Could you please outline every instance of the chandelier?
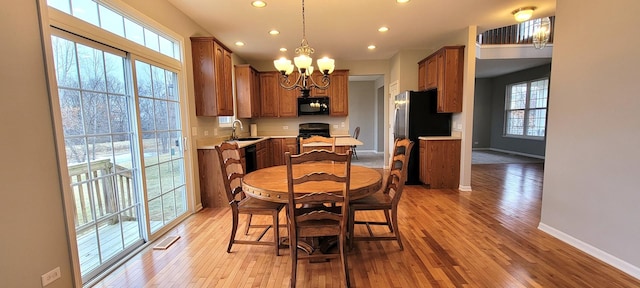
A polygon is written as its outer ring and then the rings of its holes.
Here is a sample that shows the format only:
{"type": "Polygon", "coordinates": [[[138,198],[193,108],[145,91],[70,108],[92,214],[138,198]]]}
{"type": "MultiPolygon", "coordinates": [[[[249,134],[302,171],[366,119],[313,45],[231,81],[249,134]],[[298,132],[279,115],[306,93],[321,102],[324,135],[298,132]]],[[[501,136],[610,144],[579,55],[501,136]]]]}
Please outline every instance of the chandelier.
{"type": "Polygon", "coordinates": [[[299,88],[301,92],[301,97],[309,97],[311,88],[328,89],[330,82],[329,74],[333,73],[335,61],[327,57],[322,58],[317,60],[318,69],[323,74],[320,83],[316,83],[311,76],[314,70],[311,56],[314,52],[314,48],[310,47],[306,38],[306,27],[304,9],[304,0],[302,0],[302,30],[303,38],[300,47],[296,48],[295,52],[298,56],[294,58],[295,67],[297,67],[299,72],[296,80],[292,82],[289,76],[294,71],[294,66],[291,61],[283,57],[274,61],[274,66],[282,75],[279,82],[281,87],[288,90],[299,88]]]}
{"type": "Polygon", "coordinates": [[[551,28],[551,22],[549,16],[544,18],[536,19],[534,23],[534,30],[533,37],[532,41],[536,49],[540,49],[544,48],[549,40],[550,36],[551,28]]]}

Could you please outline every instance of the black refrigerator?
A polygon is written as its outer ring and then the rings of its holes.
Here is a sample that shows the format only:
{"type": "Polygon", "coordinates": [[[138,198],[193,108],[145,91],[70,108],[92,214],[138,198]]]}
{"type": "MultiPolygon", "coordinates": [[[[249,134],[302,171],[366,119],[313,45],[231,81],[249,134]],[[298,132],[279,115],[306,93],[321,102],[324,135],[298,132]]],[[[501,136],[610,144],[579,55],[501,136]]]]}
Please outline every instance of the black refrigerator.
{"type": "Polygon", "coordinates": [[[407,178],[406,185],[412,185],[420,184],[419,175],[419,142],[418,137],[431,136],[451,136],[451,113],[437,113],[437,90],[430,90],[428,91],[407,91],[395,96],[395,102],[394,139],[401,138],[407,138],[414,142],[410,157],[408,164],[407,178]]]}

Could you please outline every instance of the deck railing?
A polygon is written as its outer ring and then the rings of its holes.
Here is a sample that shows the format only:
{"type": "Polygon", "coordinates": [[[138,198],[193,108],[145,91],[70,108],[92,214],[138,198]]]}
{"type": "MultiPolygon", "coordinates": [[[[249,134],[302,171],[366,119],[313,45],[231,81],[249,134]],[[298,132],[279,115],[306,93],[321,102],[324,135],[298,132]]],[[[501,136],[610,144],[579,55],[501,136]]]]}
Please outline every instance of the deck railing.
{"type": "MultiPolygon", "coordinates": [[[[532,44],[535,19],[508,26],[489,30],[477,35],[477,43],[482,45],[483,44],[532,44]]],[[[553,43],[554,30],[555,24],[555,16],[550,17],[551,23],[551,28],[549,40],[547,43],[553,43]]]]}
{"type": "MultiPolygon", "coordinates": [[[[96,160],[89,163],[79,163],[68,166],[70,180],[75,202],[74,209],[75,226],[77,231],[79,231],[95,222],[109,217],[112,224],[118,222],[118,216],[119,208],[131,207],[135,202],[133,191],[133,179],[130,169],[112,163],[110,159],[105,159],[101,160],[96,160]]],[[[131,208],[128,212],[120,213],[121,217],[126,217],[132,219],[136,216],[131,208]]]]}

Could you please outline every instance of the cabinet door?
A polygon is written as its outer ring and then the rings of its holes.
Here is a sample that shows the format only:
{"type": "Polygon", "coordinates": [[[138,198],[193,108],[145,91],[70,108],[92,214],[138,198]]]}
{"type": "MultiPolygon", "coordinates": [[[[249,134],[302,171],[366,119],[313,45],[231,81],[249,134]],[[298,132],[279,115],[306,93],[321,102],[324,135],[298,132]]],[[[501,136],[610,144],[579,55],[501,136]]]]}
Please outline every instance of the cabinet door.
{"type": "Polygon", "coordinates": [[[214,48],[213,41],[209,38],[192,38],[192,50],[195,100],[196,116],[218,116],[218,109],[215,86],[216,87],[213,58],[214,60],[214,48]]]}
{"type": "Polygon", "coordinates": [[[250,118],[259,117],[260,107],[260,94],[259,85],[260,79],[257,71],[248,65],[236,65],[235,68],[237,115],[238,118],[250,118]]]}
{"type": "Polygon", "coordinates": [[[425,75],[425,90],[437,88],[438,84],[438,74],[437,57],[431,57],[426,60],[425,75]]]}
{"type": "Polygon", "coordinates": [[[284,152],[289,152],[292,154],[298,154],[298,147],[297,138],[293,137],[289,138],[284,138],[283,145],[283,150],[282,156],[284,160],[284,152]]]}
{"type": "Polygon", "coordinates": [[[426,159],[425,163],[426,167],[426,184],[430,184],[430,188],[438,189],[443,188],[457,189],[459,185],[460,169],[460,156],[461,140],[435,140],[433,141],[425,141],[426,145],[425,149],[426,159]]]}
{"type": "Polygon", "coordinates": [[[464,47],[446,47],[438,58],[438,67],[439,71],[438,80],[438,112],[442,112],[453,113],[462,112],[462,96],[463,83],[464,55],[464,47]]]}
{"type": "Polygon", "coordinates": [[[348,80],[349,70],[336,70],[331,74],[330,95],[329,93],[330,101],[330,116],[348,116],[348,80]]]}
{"type": "Polygon", "coordinates": [[[427,89],[426,82],[427,73],[426,66],[426,61],[423,60],[418,63],[418,89],[419,91],[423,91],[427,89]]]}
{"type": "Polygon", "coordinates": [[[279,107],[277,90],[276,89],[280,88],[278,82],[279,72],[261,72],[259,77],[260,79],[261,102],[260,117],[278,117],[278,107],[279,107]]]}
{"type": "MultiPolygon", "coordinates": [[[[298,89],[288,90],[283,88],[276,82],[277,87],[275,88],[279,96],[279,107],[278,112],[279,110],[278,117],[297,117],[297,99],[300,94],[300,90],[298,89]]],[[[297,79],[298,72],[294,71],[291,75],[289,75],[290,79],[297,79]]]]}
{"type": "MultiPolygon", "coordinates": [[[[324,97],[329,96],[329,89],[323,89],[313,88],[311,91],[311,96],[314,97],[324,97]]],[[[314,82],[320,86],[323,86],[324,84],[322,81],[323,77],[322,73],[318,71],[314,71],[311,76],[314,82]]]]}
{"type": "Polygon", "coordinates": [[[269,140],[271,141],[271,147],[273,152],[272,155],[272,164],[273,166],[284,165],[284,150],[283,145],[284,139],[282,138],[273,138],[269,140]]]}
{"type": "Polygon", "coordinates": [[[214,41],[214,66],[215,90],[218,107],[218,116],[233,116],[232,84],[231,81],[231,53],[218,43],[214,41]]]}

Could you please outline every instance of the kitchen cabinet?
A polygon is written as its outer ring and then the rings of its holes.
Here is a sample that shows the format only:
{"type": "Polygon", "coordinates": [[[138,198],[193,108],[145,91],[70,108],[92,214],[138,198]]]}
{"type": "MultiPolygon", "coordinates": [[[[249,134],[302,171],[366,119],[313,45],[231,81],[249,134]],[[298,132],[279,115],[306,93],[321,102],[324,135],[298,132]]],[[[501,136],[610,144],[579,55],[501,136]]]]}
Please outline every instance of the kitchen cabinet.
{"type": "Polygon", "coordinates": [[[245,64],[241,65],[235,65],[236,98],[237,108],[237,118],[256,118],[260,116],[260,79],[259,72],[249,65],[245,64]]]}
{"type": "Polygon", "coordinates": [[[196,116],[233,116],[232,66],[232,52],[212,37],[191,37],[193,64],[195,96],[196,116]]]}
{"type": "Polygon", "coordinates": [[[451,140],[419,140],[419,157],[420,161],[419,168],[419,177],[421,182],[429,186],[433,189],[457,189],[459,185],[460,171],[460,161],[461,139],[453,139],[451,140]]]}
{"type": "Polygon", "coordinates": [[[420,90],[426,90],[437,89],[437,111],[441,113],[457,113],[462,112],[462,99],[464,59],[464,46],[445,46],[419,62],[418,63],[419,80],[418,86],[420,90]]]}
{"type": "Polygon", "coordinates": [[[331,79],[331,83],[329,87],[330,107],[330,116],[348,116],[348,98],[349,74],[349,70],[336,70],[330,75],[331,79]]]}
{"type": "MultiPolygon", "coordinates": [[[[226,207],[228,204],[224,184],[222,180],[222,173],[219,162],[217,152],[215,149],[198,149],[198,162],[200,185],[201,200],[203,207],[226,207]]],[[[246,161],[244,148],[239,149],[240,157],[243,168],[246,170],[246,161]]]]}
{"type": "MultiPolygon", "coordinates": [[[[285,89],[280,86],[279,81],[280,73],[276,71],[271,71],[267,72],[259,72],[260,86],[260,94],[261,102],[260,117],[297,117],[297,98],[299,93],[299,89],[289,90],[285,89]]],[[[297,77],[296,71],[288,77],[297,77]]]]}
{"type": "Polygon", "coordinates": [[[426,85],[426,58],[418,63],[418,91],[422,91],[427,90],[426,85]]]}
{"type": "Polygon", "coordinates": [[[285,152],[289,152],[292,154],[297,154],[297,139],[294,137],[289,137],[285,138],[271,138],[272,143],[272,166],[285,165],[285,160],[284,156],[285,152]]]}
{"type": "Polygon", "coordinates": [[[256,145],[256,169],[260,169],[268,167],[272,166],[271,165],[271,141],[267,140],[263,140],[263,141],[258,142],[254,145],[256,145]]]}

